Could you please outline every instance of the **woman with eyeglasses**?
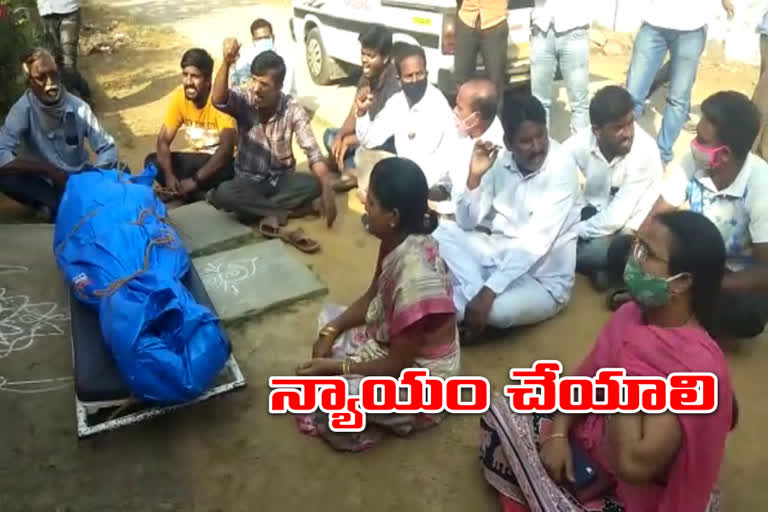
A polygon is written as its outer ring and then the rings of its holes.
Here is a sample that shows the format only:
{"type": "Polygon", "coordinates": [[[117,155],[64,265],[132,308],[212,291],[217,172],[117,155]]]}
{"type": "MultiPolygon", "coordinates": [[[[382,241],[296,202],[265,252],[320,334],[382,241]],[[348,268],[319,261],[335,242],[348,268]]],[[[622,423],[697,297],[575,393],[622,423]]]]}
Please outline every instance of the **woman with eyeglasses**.
{"type": "Polygon", "coordinates": [[[631,414],[518,414],[511,411],[507,398],[497,398],[481,421],[484,438],[481,453],[486,479],[498,492],[504,511],[541,510],[545,511],[662,512],[701,512],[718,510],[716,483],[728,433],[736,424],[737,410],[724,354],[705,329],[724,273],[725,247],[718,229],[704,216],[688,211],[678,211],[658,215],[638,232],[623,277],[633,300],[623,305],[603,328],[592,350],[571,375],[593,377],[600,368],[625,368],[628,376],[665,378],[676,372],[711,372],[718,378],[718,406],[714,413],[679,415],[669,412],[658,414],[635,413],[631,414]]]}

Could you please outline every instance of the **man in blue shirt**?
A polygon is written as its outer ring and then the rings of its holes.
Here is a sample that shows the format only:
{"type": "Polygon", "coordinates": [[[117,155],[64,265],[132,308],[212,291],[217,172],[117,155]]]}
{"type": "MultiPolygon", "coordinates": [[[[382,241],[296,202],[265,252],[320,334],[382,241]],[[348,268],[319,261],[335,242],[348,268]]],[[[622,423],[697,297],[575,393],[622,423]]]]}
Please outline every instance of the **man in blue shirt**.
{"type": "Polygon", "coordinates": [[[68,174],[78,172],[90,166],[90,156],[85,145],[86,138],[95,156],[94,167],[113,168],[119,164],[114,140],[101,126],[87,103],[66,91],[61,82],[58,67],[50,53],[43,49],[35,49],[23,64],[29,87],[10,110],[0,131],[0,191],[16,201],[35,207],[50,221],[54,221],[61,196],[68,174]]]}
{"type": "Polygon", "coordinates": [[[79,0],[37,0],[38,12],[47,35],[52,41],[56,60],[61,69],[63,82],[71,92],[90,102],[91,93],[89,85],[77,69],[78,43],[82,17],[79,0]]]}

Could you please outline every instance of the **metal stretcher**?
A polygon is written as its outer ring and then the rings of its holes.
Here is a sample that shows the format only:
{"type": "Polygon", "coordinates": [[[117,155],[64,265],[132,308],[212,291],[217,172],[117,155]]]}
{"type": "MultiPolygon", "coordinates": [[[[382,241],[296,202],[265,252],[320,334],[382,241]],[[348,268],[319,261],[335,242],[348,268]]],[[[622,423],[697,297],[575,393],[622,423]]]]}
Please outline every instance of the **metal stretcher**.
{"type": "MultiPolygon", "coordinates": [[[[144,421],[243,387],[246,382],[231,350],[230,340],[230,355],[225,366],[210,389],[194,400],[186,403],[167,406],[146,405],[135,401],[128,386],[123,382],[113,357],[102,336],[97,312],[90,309],[75,297],[74,292],[70,290],[71,337],[72,343],[78,439],[84,438],[144,421]]],[[[215,309],[194,266],[190,264],[190,270],[182,281],[195,299],[215,313],[215,309]]]]}

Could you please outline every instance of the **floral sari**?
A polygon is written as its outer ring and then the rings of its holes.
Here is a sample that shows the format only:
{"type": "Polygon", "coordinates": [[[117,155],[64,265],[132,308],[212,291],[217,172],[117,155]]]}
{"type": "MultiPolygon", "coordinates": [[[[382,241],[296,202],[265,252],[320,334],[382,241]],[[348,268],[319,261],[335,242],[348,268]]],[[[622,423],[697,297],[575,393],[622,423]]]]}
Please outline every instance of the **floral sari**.
{"type": "Polygon", "coordinates": [[[570,431],[570,442],[581,446],[596,465],[605,485],[595,498],[580,500],[565,488],[558,485],[549,477],[539,457],[540,441],[545,439],[552,422],[550,417],[536,414],[518,414],[511,411],[508,401],[498,397],[481,420],[482,435],[481,456],[486,480],[496,489],[505,512],[529,511],[534,512],[667,512],[715,512],[720,510],[716,483],[725,448],[726,436],[733,426],[735,404],[725,357],[717,345],[703,329],[696,327],[664,328],[644,324],[641,310],[633,301],[622,306],[603,329],[591,352],[573,374],[592,378],[600,368],[625,368],[628,376],[666,376],[675,372],[711,372],[718,377],[718,410],[708,415],[689,414],[677,416],[683,440],[664,482],[645,486],[635,486],[619,481],[611,467],[610,445],[604,435],[605,417],[597,414],[586,415],[570,431]]]}
{"type": "MultiPolygon", "coordinates": [[[[368,308],[365,325],[348,330],[341,334],[332,347],[332,357],[340,359],[348,357],[358,363],[387,357],[390,350],[390,341],[429,316],[455,313],[449,274],[439,254],[436,241],[428,235],[411,235],[387,255],[379,254],[380,273],[377,282],[377,292],[368,308]]],[[[334,434],[327,427],[328,415],[320,412],[298,418],[300,430],[310,435],[319,435],[341,450],[359,451],[375,445],[383,436],[385,429],[401,436],[438,424],[443,416],[439,414],[368,414],[366,431],[359,433],[334,434]]],[[[454,335],[442,344],[424,348],[415,358],[413,367],[430,369],[430,375],[445,378],[458,375],[460,362],[458,330],[454,328],[454,335]]],[[[318,326],[322,327],[342,313],[345,309],[339,306],[329,305],[320,314],[318,326]]],[[[350,395],[358,394],[362,376],[347,376],[350,395]]]]}

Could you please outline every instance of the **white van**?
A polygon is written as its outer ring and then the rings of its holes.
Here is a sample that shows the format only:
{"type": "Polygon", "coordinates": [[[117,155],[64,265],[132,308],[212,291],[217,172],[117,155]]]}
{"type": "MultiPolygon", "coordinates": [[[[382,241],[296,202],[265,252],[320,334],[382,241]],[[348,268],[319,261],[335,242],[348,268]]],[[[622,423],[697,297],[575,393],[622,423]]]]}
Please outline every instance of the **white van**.
{"type": "MultiPolygon", "coordinates": [[[[454,47],[457,0],[292,0],[293,15],[290,21],[291,34],[294,41],[304,41],[308,70],[315,84],[325,85],[349,73],[350,68],[360,67],[360,44],[357,37],[372,24],[380,23],[393,31],[393,42],[404,42],[422,46],[425,51],[429,78],[448,96],[455,94],[456,86],[454,76],[454,47]]],[[[509,0],[508,78],[511,86],[528,86],[530,78],[529,49],[531,7],[534,0],[509,0]]],[[[482,71],[482,58],[478,55],[478,69],[482,71]]]]}

